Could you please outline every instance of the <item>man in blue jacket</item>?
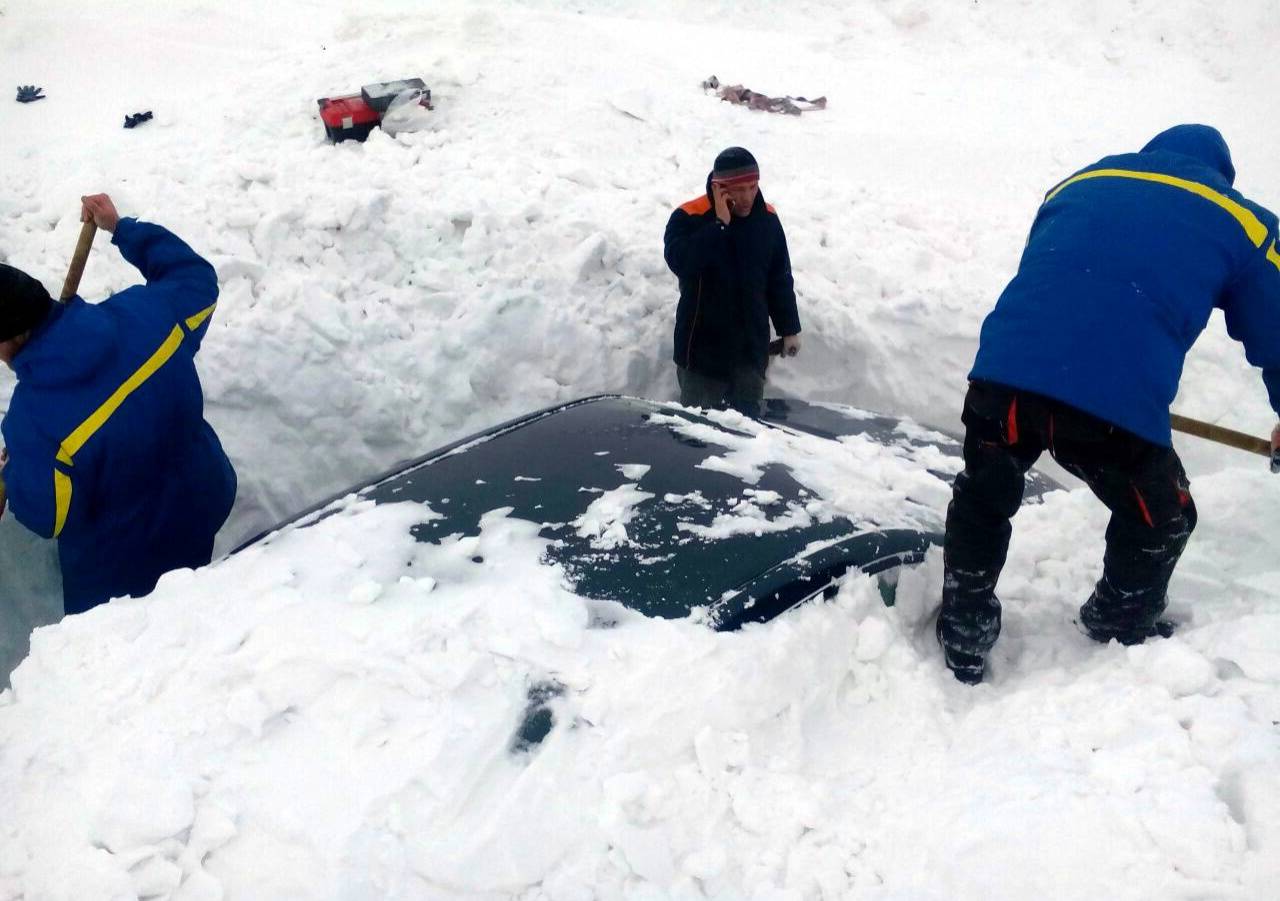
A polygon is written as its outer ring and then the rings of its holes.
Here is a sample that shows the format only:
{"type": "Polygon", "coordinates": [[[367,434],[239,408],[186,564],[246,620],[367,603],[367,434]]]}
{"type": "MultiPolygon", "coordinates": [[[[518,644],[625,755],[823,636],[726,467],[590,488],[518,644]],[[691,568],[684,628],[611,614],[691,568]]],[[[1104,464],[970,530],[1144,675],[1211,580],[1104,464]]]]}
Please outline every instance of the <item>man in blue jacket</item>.
{"type": "MultiPolygon", "coordinates": [[[[1033,224],[1017,273],[984,323],[964,409],[964,469],[955,480],[946,526],[943,602],[936,630],[948,666],[961,682],[981,682],[987,654],[1000,632],[1000,605],[993,591],[1006,558],[1012,518],[1021,503],[1024,475],[1044,450],[1083,481],[1111,511],[1101,578],[1080,611],[1080,625],[1095,640],[1136,644],[1172,628],[1160,620],[1172,572],[1197,520],[1183,465],[1171,445],[1169,406],[1174,399],[1186,354],[1217,307],[1223,310],[1229,334],[1243,343],[1248,361],[1261,369],[1271,405],[1280,415],[1280,251],[1277,247],[1277,217],[1233,190],[1234,170],[1227,145],[1216,129],[1201,125],[1179,125],[1156,136],[1139,152],[1107,157],[1058,184],[1047,195],[1033,224]]],[[[1280,444],[1280,424],[1271,437],[1280,444]]]]}
{"type": "Polygon", "coordinates": [[[20,522],[42,536],[57,538],[66,613],[79,613],[117,596],[149,594],[164,571],[209,563],[215,534],[230,512],[236,490],[236,475],[216,436],[203,417],[203,395],[193,359],[208,329],[218,292],[215,270],[175,235],[156,225],[120,217],[106,194],[83,198],[82,218],[111,233],[124,258],[140,269],[148,284],[129,288],[93,305],[76,296],[64,304],[54,303],[38,281],[11,267],[0,265],[0,357],[18,377],[7,414],[0,426],[6,446],[3,476],[9,507],[20,522]]]}
{"type": "Polygon", "coordinates": [[[781,354],[794,357],[800,346],[800,327],[786,238],[774,208],[765,202],[759,190],[759,168],[753,155],[739,146],[720,152],[708,177],[705,194],[680,206],[671,214],[664,235],[664,259],[679,281],[680,296],[677,308],[673,352],[683,405],[707,407],[727,406],[757,416],[763,395],[770,340],[770,319],[782,341],[781,354]]]}

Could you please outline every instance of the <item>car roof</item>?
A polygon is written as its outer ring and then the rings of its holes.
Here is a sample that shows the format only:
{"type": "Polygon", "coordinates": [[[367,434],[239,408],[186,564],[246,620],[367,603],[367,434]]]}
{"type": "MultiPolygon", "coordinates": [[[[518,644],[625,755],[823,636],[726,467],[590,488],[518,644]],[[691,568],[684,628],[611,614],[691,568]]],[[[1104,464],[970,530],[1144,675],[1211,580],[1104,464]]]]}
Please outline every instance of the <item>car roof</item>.
{"type": "MultiPolygon", "coordinates": [[[[918,558],[942,526],[937,516],[923,529],[918,522],[896,524],[839,515],[811,518],[796,527],[754,532],[715,528],[732,516],[786,517],[818,499],[782,463],[766,463],[752,482],[705,465],[726,450],[716,441],[750,437],[722,417],[719,422],[679,406],[619,396],[598,396],[543,410],[425,456],[360,492],[376,502],[414,501],[428,504],[440,517],[415,527],[415,536],[428,541],[477,532],[482,515],[506,507],[512,516],[538,522],[550,544],[546,558],[563,566],[578,594],[617,602],[647,615],[683,618],[699,607],[721,629],[769,617],[819,590],[851,565],[873,568],[918,558]],[[590,522],[592,506],[624,508],[625,523],[611,534],[590,522]]],[[[773,407],[769,416],[816,435],[833,412],[795,403],[773,407]]],[[[847,420],[852,430],[870,433],[873,425],[885,441],[895,421],[877,417],[847,420]]]]}
{"type": "MultiPolygon", "coordinates": [[[[419,540],[435,542],[480,532],[481,518],[495,509],[538,524],[549,543],[545,558],[562,566],[577,593],[654,616],[677,618],[700,614],[721,630],[768,619],[820,591],[852,566],[873,572],[920,559],[930,544],[941,542],[943,493],[959,465],[959,443],[953,438],[901,420],[844,407],[789,400],[769,400],[759,421],[731,413],[710,413],[635,397],[601,395],[570,402],[518,418],[405,463],[356,490],[376,503],[418,502],[438,514],[412,530],[419,540]],[[924,502],[903,494],[864,509],[857,502],[834,505],[818,489],[797,479],[790,457],[815,453],[823,454],[858,451],[857,470],[873,483],[884,460],[908,467],[932,493],[924,502]],[[726,461],[735,451],[780,443],[772,457],[741,469],[726,461]],[[844,450],[826,441],[855,442],[844,450]]],[[[308,512],[323,514],[334,507],[327,503],[308,512]]],[[[304,512],[294,522],[312,522],[304,512]]]]}

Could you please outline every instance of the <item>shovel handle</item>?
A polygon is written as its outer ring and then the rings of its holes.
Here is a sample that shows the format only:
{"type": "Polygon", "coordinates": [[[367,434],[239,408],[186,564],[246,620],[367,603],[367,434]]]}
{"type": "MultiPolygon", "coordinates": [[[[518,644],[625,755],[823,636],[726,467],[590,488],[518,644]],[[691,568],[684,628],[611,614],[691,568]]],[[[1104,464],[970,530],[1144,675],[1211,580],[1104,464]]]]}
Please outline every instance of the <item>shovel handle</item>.
{"type": "Polygon", "coordinates": [[[1270,441],[1216,425],[1176,414],[1170,414],[1172,429],[1238,449],[1271,458],[1272,452],[1270,441]]]}
{"type": "Polygon", "coordinates": [[[77,291],[97,229],[96,224],[92,221],[84,222],[59,299],[64,302],[70,299],[77,291]]]}

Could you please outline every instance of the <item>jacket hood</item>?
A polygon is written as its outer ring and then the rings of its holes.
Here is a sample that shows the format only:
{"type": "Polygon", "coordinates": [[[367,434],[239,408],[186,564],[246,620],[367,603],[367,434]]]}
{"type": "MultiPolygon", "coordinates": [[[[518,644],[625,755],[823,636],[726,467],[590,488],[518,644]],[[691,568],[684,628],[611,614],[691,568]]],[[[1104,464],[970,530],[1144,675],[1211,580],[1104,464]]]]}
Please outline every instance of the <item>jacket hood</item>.
{"type": "Polygon", "coordinates": [[[102,366],[113,352],[117,342],[114,323],[105,316],[93,315],[87,303],[77,295],[64,303],[55,303],[48,317],[32,334],[31,338],[14,359],[13,368],[18,380],[39,387],[63,386],[86,381],[102,366]]]}
{"type": "Polygon", "coordinates": [[[1213,127],[1197,124],[1181,124],[1168,129],[1157,135],[1142,148],[1142,153],[1164,151],[1192,157],[1220,173],[1230,186],[1234,183],[1235,171],[1228,146],[1220,133],[1213,127]]]}

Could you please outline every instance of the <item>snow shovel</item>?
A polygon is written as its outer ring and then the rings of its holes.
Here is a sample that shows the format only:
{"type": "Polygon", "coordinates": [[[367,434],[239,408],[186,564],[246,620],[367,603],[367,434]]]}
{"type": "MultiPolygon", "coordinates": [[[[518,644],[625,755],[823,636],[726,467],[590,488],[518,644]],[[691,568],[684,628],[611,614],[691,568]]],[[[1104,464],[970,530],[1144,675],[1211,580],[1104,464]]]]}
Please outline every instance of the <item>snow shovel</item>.
{"type": "MultiPolygon", "coordinates": [[[[76,294],[97,229],[96,224],[92,221],[84,222],[58,302],[64,303],[76,294]]],[[[7,498],[2,476],[0,476],[0,517],[4,512],[7,498]]]]}
{"type": "Polygon", "coordinates": [[[1170,418],[1171,427],[1176,430],[1245,451],[1259,454],[1270,459],[1272,472],[1280,472],[1280,449],[1273,450],[1269,441],[1244,433],[1195,419],[1171,413],[1170,418]]]}
{"type": "Polygon", "coordinates": [[[78,288],[97,229],[96,224],[91,220],[84,223],[79,237],[59,299],[60,302],[65,302],[75,295],[78,288]]]}

